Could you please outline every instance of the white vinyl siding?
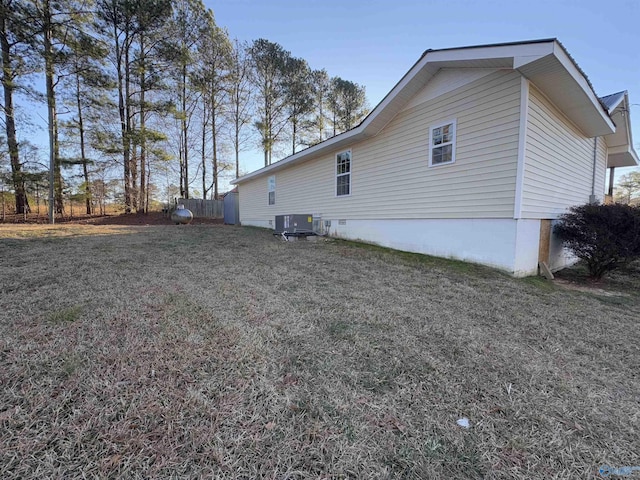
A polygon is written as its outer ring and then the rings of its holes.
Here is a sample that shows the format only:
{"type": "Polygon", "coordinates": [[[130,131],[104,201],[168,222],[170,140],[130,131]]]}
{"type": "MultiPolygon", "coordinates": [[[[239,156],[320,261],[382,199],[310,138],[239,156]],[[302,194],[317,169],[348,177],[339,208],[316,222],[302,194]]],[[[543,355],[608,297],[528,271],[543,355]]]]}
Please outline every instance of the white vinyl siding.
{"type": "MultiPolygon", "coordinates": [[[[522,203],[522,218],[552,219],[565,212],[571,206],[587,203],[591,193],[592,181],[594,138],[588,138],[576,127],[545,97],[535,87],[531,86],[529,96],[529,113],[525,152],[525,168],[522,203]]],[[[595,194],[599,200],[603,200],[606,153],[606,142],[601,138],[598,143],[595,189],[595,194]]]]}
{"type": "Polygon", "coordinates": [[[262,199],[266,196],[264,176],[239,184],[242,221],[265,221],[279,214],[304,213],[321,214],[323,218],[358,219],[429,218],[513,218],[518,147],[520,100],[520,76],[517,72],[501,70],[401,112],[377,136],[351,145],[352,158],[357,158],[357,163],[351,165],[351,197],[336,197],[336,151],[278,171],[278,204],[269,210],[262,199]],[[429,168],[429,127],[456,118],[456,163],[429,168]]]}

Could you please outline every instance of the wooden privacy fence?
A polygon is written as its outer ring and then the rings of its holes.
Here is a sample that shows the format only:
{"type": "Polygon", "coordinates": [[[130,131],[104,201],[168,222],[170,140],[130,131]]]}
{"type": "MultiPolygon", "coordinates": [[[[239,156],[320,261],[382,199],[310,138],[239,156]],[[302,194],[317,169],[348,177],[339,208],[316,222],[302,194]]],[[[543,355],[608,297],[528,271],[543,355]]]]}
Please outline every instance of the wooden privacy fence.
{"type": "Polygon", "coordinates": [[[183,204],[185,208],[189,209],[193,214],[194,217],[217,218],[222,218],[224,215],[224,211],[223,200],[182,199],[176,199],[176,205],[183,204]]]}

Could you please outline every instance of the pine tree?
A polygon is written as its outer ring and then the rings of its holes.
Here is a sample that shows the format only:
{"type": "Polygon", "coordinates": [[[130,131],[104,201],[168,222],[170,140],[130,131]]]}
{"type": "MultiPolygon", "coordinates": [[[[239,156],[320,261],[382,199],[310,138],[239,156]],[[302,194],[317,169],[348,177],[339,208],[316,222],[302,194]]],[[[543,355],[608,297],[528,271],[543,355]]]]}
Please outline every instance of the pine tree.
{"type": "Polygon", "coordinates": [[[327,121],[325,108],[330,88],[330,80],[326,70],[322,69],[323,70],[315,70],[311,72],[310,83],[314,100],[313,102],[316,113],[312,121],[312,124],[317,134],[311,144],[313,144],[322,142],[326,137],[326,125],[327,121]]]}
{"type": "Polygon", "coordinates": [[[176,107],[176,116],[180,124],[179,166],[180,170],[180,193],[183,198],[189,198],[189,160],[191,145],[189,131],[192,118],[197,105],[197,99],[200,94],[191,83],[193,75],[197,43],[202,36],[206,35],[208,24],[208,18],[205,7],[201,0],[178,0],[173,3],[174,13],[168,25],[166,51],[171,67],[172,75],[175,80],[175,94],[178,100],[176,107]]]}
{"type": "Polygon", "coordinates": [[[137,40],[137,48],[134,61],[135,80],[138,91],[137,112],[139,123],[139,128],[135,130],[134,140],[140,149],[139,161],[134,155],[132,165],[132,172],[139,172],[139,183],[134,173],[132,178],[133,191],[138,194],[135,203],[136,208],[139,213],[148,213],[148,197],[147,186],[149,182],[149,147],[158,141],[165,140],[166,136],[147,127],[148,116],[153,112],[164,111],[165,105],[148,101],[147,93],[165,88],[159,72],[159,65],[165,66],[160,60],[162,50],[164,27],[171,11],[171,4],[169,0],[156,0],[151,3],[147,2],[138,3],[136,36],[137,40]],[[136,192],[135,184],[139,185],[136,192]],[[135,168],[139,164],[139,170],[135,168]]]}
{"type": "Polygon", "coordinates": [[[339,78],[341,77],[334,77],[331,81],[331,85],[328,98],[329,109],[332,115],[333,131],[334,135],[349,130],[354,127],[365,117],[368,112],[366,99],[365,88],[353,82],[339,78]]]}
{"type": "Polygon", "coordinates": [[[286,114],[287,100],[285,92],[286,66],[291,54],[278,44],[264,39],[259,39],[254,41],[249,51],[252,61],[253,73],[252,77],[254,82],[258,117],[255,126],[259,133],[264,154],[265,166],[271,165],[273,150],[288,122],[288,118],[286,114]]]}
{"type": "Polygon", "coordinates": [[[25,4],[20,0],[0,0],[0,37],[3,96],[3,108],[6,139],[11,168],[11,182],[14,188],[16,213],[21,214],[29,213],[29,206],[26,194],[24,173],[20,159],[19,146],[17,138],[14,97],[17,87],[17,81],[19,77],[27,75],[33,71],[33,66],[29,60],[30,52],[28,38],[30,34],[28,24],[25,20],[25,4]]]}
{"type": "MultiPolygon", "coordinates": [[[[111,59],[114,66],[117,85],[118,114],[120,122],[119,137],[117,141],[122,159],[124,178],[124,192],[125,212],[131,212],[134,208],[141,212],[146,208],[141,199],[147,199],[143,188],[148,182],[146,170],[146,143],[150,136],[156,137],[146,129],[147,116],[146,111],[148,105],[145,95],[156,82],[151,82],[148,58],[150,45],[155,49],[160,29],[165,23],[171,12],[170,0],[97,0],[98,30],[112,48],[111,59]],[[141,161],[138,169],[138,158],[135,154],[137,147],[141,147],[141,161]],[[141,186],[138,190],[138,177],[139,173],[141,186]]],[[[112,153],[116,152],[116,143],[108,134],[99,139],[104,152],[112,153]]]]}
{"type": "Polygon", "coordinates": [[[313,110],[314,102],[312,86],[311,71],[306,61],[299,58],[289,57],[285,65],[285,73],[284,88],[286,105],[285,110],[291,126],[292,154],[296,154],[296,147],[303,142],[301,141],[308,130],[309,124],[306,120],[307,115],[313,110]]]}
{"type": "Polygon", "coordinates": [[[88,19],[89,13],[84,3],[77,3],[73,0],[28,0],[28,18],[34,24],[41,47],[41,54],[44,59],[47,108],[48,114],[50,189],[49,219],[52,224],[55,219],[55,214],[63,214],[63,180],[61,172],[62,160],[60,155],[59,126],[57,107],[57,89],[60,79],[59,74],[67,67],[71,51],[72,38],[81,33],[88,19]]]}
{"type": "Polygon", "coordinates": [[[203,133],[202,164],[203,200],[208,190],[206,186],[206,168],[204,144],[206,123],[209,123],[212,143],[212,154],[213,198],[217,199],[219,195],[219,173],[223,169],[219,159],[221,123],[224,119],[224,115],[228,102],[228,85],[229,73],[232,63],[232,47],[227,32],[216,25],[210,11],[209,16],[207,34],[201,38],[198,47],[199,68],[194,75],[194,85],[201,91],[204,110],[203,133]]]}
{"type": "Polygon", "coordinates": [[[93,162],[88,156],[89,144],[90,119],[93,115],[89,112],[104,105],[104,95],[107,89],[112,87],[111,79],[103,73],[103,62],[107,54],[106,45],[84,32],[76,35],[72,40],[72,50],[68,61],[67,76],[64,83],[66,87],[66,99],[70,109],[75,111],[75,116],[69,121],[62,123],[61,128],[75,145],[76,137],[80,156],[73,158],[67,158],[62,161],[68,165],[80,165],[82,169],[83,182],[82,187],[84,191],[86,214],[92,214],[92,195],[89,168],[93,162]]]}
{"type": "Polygon", "coordinates": [[[251,121],[252,98],[251,69],[250,60],[248,54],[248,45],[245,43],[241,43],[236,39],[233,45],[232,58],[228,81],[229,99],[228,120],[230,124],[230,134],[235,156],[235,176],[237,179],[240,175],[240,153],[247,142],[246,127],[251,121]]]}

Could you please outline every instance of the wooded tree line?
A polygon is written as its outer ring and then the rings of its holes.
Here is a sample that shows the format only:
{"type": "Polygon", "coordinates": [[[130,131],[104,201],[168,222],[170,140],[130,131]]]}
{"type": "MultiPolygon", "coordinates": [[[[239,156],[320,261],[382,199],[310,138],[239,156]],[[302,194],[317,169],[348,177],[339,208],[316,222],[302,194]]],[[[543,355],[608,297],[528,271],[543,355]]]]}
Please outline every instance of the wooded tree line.
{"type": "Polygon", "coordinates": [[[364,87],[338,77],[331,78],[325,70],[313,70],[304,59],[295,57],[281,45],[262,38],[249,43],[232,40],[226,30],[215,23],[213,13],[197,0],[0,0],[0,39],[2,54],[2,76],[3,148],[0,152],[15,198],[16,214],[29,211],[28,191],[31,186],[48,187],[50,215],[63,213],[64,201],[72,177],[77,176],[88,214],[94,209],[97,185],[106,186],[115,167],[122,182],[122,201],[127,211],[147,212],[151,190],[165,179],[169,187],[174,170],[180,197],[189,198],[196,192],[204,198],[218,198],[220,175],[227,169],[241,175],[240,153],[259,146],[264,153],[265,167],[276,157],[291,154],[356,126],[368,112],[364,87]],[[42,162],[32,151],[33,147],[18,130],[31,128],[28,113],[16,107],[16,97],[47,104],[48,162],[42,162]]]}

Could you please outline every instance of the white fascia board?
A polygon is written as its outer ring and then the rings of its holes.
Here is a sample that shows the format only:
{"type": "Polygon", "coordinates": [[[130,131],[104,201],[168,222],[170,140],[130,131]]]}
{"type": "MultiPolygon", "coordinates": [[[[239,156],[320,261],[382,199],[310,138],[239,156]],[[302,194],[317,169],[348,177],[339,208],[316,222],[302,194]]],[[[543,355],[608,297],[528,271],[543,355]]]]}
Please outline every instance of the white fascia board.
{"type": "Polygon", "coordinates": [[[326,140],[320,143],[274,163],[270,165],[254,171],[239,178],[232,180],[230,184],[239,184],[256,177],[258,177],[281,169],[288,165],[296,163],[306,157],[320,154],[328,150],[341,148],[338,144],[345,142],[354,142],[360,140],[360,137],[364,137],[362,125],[353,129],[326,140]]]}
{"type": "Polygon", "coordinates": [[[558,42],[554,42],[554,56],[558,59],[565,69],[572,77],[588,97],[591,102],[607,125],[610,129],[612,134],[615,132],[615,125],[602,105],[582,72],[577,67],[575,63],[568,55],[564,49],[558,42]]]}
{"type": "Polygon", "coordinates": [[[459,49],[449,49],[432,51],[427,53],[430,62],[461,61],[479,60],[488,59],[528,57],[541,57],[552,53],[553,49],[553,41],[547,42],[536,42],[528,44],[490,46],[482,47],[462,47],[459,49]]]}
{"type": "Polygon", "coordinates": [[[624,94],[625,125],[628,139],[629,151],[636,163],[636,165],[640,165],[640,162],[637,154],[634,149],[634,145],[632,136],[631,119],[630,117],[631,115],[630,103],[627,90],[624,94]]]}

